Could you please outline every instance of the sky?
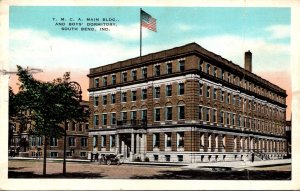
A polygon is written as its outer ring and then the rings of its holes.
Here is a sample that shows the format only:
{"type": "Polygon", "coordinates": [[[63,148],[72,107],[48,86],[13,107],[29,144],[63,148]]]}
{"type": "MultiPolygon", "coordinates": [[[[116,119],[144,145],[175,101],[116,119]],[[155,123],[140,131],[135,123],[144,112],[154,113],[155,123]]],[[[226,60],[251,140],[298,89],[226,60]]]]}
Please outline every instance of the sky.
{"type": "MultiPolygon", "coordinates": [[[[83,91],[83,98],[87,100],[88,77],[89,69],[139,56],[140,30],[139,26],[140,18],[140,7],[125,6],[104,7],[94,6],[77,7],[67,6],[11,6],[9,10],[9,22],[10,38],[9,42],[10,64],[10,70],[16,70],[16,64],[25,67],[38,68],[42,69],[43,73],[33,74],[36,78],[48,81],[61,76],[67,71],[71,72],[71,78],[81,84],[83,91]],[[88,23],[103,23],[103,17],[114,26],[104,27],[90,27],[95,31],[82,31],[81,27],[85,28],[88,23]],[[82,23],[75,31],[70,29],[75,26],[68,26],[70,22],[75,24],[82,23]],[[87,17],[101,20],[96,22],[87,21],[87,17]],[[70,30],[63,30],[63,26],[70,30]]],[[[157,32],[153,32],[144,28],[142,32],[142,54],[144,55],[193,42],[197,43],[204,48],[217,54],[243,67],[244,63],[244,52],[250,50],[252,54],[252,72],[287,90],[288,98],[287,119],[290,118],[291,93],[290,38],[291,15],[290,8],[226,7],[141,7],[145,11],[157,20],[157,32]]],[[[17,77],[11,75],[10,84],[16,90],[17,77]]]]}

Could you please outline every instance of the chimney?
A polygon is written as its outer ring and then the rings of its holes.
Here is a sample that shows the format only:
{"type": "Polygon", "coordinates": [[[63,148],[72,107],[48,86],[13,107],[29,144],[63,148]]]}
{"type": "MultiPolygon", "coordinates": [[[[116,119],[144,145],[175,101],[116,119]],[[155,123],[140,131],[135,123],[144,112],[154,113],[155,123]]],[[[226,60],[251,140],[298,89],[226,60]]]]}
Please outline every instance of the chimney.
{"type": "Polygon", "coordinates": [[[248,72],[252,72],[252,54],[249,49],[246,53],[245,51],[244,64],[244,69],[250,71],[248,72]]]}

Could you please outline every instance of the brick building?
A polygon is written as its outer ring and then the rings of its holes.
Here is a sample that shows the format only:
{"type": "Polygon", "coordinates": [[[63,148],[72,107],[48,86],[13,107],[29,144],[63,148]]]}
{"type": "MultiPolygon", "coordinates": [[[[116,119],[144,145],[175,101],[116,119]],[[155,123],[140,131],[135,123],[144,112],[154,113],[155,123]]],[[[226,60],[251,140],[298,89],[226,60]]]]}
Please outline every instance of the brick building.
{"type": "MultiPolygon", "coordinates": [[[[43,143],[44,139],[38,136],[34,136],[30,134],[30,124],[28,123],[20,124],[22,123],[15,123],[12,129],[12,135],[9,141],[9,152],[13,151],[17,156],[30,157],[43,157],[43,143]]],[[[68,122],[67,125],[67,153],[67,158],[74,158],[87,159],[88,143],[88,123],[82,123],[68,122]]],[[[58,139],[54,138],[50,138],[48,145],[47,152],[47,157],[56,158],[63,158],[63,138],[58,139]]],[[[86,100],[81,102],[82,107],[88,109],[88,103],[86,100]]],[[[23,115],[30,115],[30,111],[26,111],[23,115]]],[[[64,127],[64,124],[61,125],[64,127]]]]}
{"type": "Polygon", "coordinates": [[[90,153],[107,154],[111,153],[122,154],[128,160],[145,160],[163,162],[196,162],[221,160],[227,161],[248,159],[250,153],[254,152],[257,156],[267,158],[282,158],[286,153],[285,125],[286,117],[286,91],[251,72],[252,68],[252,55],[250,51],[245,53],[245,69],[203,48],[194,42],[186,45],[99,67],[90,69],[89,80],[89,106],[92,112],[89,123],[89,147],[90,153]]]}

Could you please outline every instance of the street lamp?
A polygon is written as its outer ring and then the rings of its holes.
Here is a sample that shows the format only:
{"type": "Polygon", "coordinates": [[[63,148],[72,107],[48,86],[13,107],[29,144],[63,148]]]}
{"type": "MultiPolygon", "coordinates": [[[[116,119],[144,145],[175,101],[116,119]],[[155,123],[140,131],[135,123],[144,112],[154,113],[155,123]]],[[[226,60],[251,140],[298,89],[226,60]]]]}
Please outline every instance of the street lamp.
{"type": "MultiPolygon", "coordinates": [[[[80,84],[74,81],[72,81],[65,84],[66,87],[69,87],[79,94],[79,97],[77,98],[80,103],[82,100],[82,95],[81,97],[82,92],[80,84]]],[[[65,125],[64,130],[64,150],[63,167],[63,175],[66,175],[66,146],[67,130],[67,121],[65,118],[64,125],[65,125]]]]}

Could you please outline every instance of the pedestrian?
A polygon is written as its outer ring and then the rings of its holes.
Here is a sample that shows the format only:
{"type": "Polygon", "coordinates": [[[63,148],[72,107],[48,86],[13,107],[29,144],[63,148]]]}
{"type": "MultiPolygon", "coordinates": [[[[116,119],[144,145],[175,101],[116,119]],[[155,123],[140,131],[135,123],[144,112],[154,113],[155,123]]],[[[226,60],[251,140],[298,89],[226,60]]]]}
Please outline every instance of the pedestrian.
{"type": "Polygon", "coordinates": [[[93,162],[93,155],[95,154],[91,153],[91,157],[90,162],[93,162]]]}
{"type": "Polygon", "coordinates": [[[96,153],[95,157],[95,161],[99,162],[98,161],[99,153],[96,153]]]}
{"type": "Polygon", "coordinates": [[[253,164],[254,161],[254,153],[251,154],[252,162],[253,164]]]}

